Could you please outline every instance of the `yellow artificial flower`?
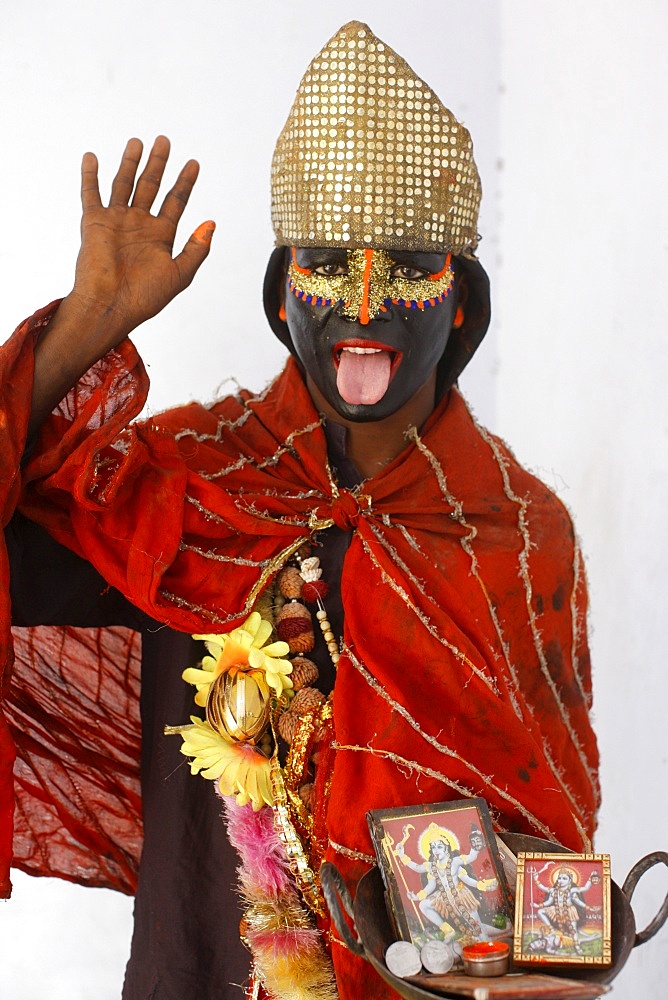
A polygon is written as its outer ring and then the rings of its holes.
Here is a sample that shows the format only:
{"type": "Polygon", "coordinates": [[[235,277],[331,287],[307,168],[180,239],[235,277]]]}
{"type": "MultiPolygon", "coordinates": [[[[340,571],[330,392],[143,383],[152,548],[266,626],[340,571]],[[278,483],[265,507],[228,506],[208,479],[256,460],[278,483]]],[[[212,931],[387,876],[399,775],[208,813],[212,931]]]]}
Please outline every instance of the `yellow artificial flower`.
{"type": "Polygon", "coordinates": [[[180,753],[192,758],[190,765],[192,774],[201,773],[202,777],[217,781],[221,795],[234,795],[239,806],[251,803],[254,811],[258,811],[264,804],[272,805],[270,773],[270,761],[250,743],[232,742],[225,739],[213,730],[209,723],[191,715],[192,726],[187,726],[180,730],[183,740],[180,753]]]}
{"type": "Polygon", "coordinates": [[[292,670],[292,663],[284,658],[289,651],[288,643],[279,640],[264,646],[271,635],[273,627],[256,612],[252,612],[244,623],[229,633],[218,635],[195,635],[194,638],[205,642],[209,655],[204,657],[200,668],[187,668],[182,675],[183,679],[197,687],[195,703],[205,707],[210,685],[217,676],[235,666],[263,670],[268,684],[279,698],[284,690],[293,688],[289,675],[292,670]]]}

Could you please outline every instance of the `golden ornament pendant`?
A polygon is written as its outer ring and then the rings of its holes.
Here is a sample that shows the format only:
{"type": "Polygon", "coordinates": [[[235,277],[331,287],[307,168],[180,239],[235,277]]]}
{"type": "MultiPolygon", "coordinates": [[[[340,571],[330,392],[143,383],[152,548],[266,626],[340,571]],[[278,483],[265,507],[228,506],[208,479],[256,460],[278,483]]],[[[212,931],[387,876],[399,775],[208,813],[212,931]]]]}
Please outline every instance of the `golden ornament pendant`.
{"type": "Polygon", "coordinates": [[[262,670],[245,670],[238,666],[233,666],[227,672],[218,675],[211,684],[206,705],[206,718],[210,725],[219,735],[237,742],[257,742],[265,731],[269,721],[271,705],[269,688],[262,670]]]}

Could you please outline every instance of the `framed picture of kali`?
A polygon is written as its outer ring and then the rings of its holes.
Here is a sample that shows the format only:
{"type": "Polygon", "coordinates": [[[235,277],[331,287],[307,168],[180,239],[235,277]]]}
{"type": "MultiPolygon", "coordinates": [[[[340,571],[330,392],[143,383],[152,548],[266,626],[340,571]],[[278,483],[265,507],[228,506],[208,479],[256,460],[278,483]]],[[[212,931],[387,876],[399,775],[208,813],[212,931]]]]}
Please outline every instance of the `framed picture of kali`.
{"type": "Polygon", "coordinates": [[[610,879],[610,856],[603,854],[581,854],[521,853],[517,857],[517,883],[514,944],[514,959],[516,963],[605,966],[611,964],[610,879]]]}
{"type": "Polygon", "coordinates": [[[369,825],[398,935],[420,947],[430,940],[442,940],[451,944],[456,956],[463,945],[479,941],[512,937],[512,903],[503,871],[496,852],[496,843],[486,803],[481,797],[452,802],[368,812],[369,825]]]}

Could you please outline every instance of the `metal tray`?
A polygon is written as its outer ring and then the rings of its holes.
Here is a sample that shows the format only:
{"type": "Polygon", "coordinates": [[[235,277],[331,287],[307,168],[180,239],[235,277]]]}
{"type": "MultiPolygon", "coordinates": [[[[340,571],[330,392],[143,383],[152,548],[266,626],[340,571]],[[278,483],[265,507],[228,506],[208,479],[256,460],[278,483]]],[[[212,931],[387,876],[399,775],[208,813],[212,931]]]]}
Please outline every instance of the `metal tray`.
{"type": "MultiPolygon", "coordinates": [[[[444,995],[442,991],[436,992],[394,976],[385,965],[384,954],[394,936],[385,904],[384,886],[379,869],[375,866],[359,880],[354,905],[340,873],[332,863],[324,863],[320,874],[325,897],[338,933],[353,952],[369,961],[376,971],[405,1000],[433,1000],[444,995]],[[344,909],[353,922],[352,932],[345,918],[344,909]]],[[[668,893],[656,915],[644,930],[637,934],[631,900],[636,887],[643,874],[656,864],[662,863],[668,867],[668,853],[659,851],[646,856],[634,865],[621,888],[613,880],[611,888],[612,946],[612,964],[605,968],[549,969],[549,975],[558,981],[559,977],[592,983],[592,998],[607,991],[606,985],[612,982],[622,969],[632,949],[648,941],[664,924],[668,916],[668,893]],[[596,983],[601,985],[600,993],[595,988],[596,983]]],[[[529,836],[508,833],[500,836],[515,855],[520,851],[572,853],[560,845],[529,836]]],[[[472,981],[472,996],[474,986],[481,987],[485,980],[472,981]]]]}

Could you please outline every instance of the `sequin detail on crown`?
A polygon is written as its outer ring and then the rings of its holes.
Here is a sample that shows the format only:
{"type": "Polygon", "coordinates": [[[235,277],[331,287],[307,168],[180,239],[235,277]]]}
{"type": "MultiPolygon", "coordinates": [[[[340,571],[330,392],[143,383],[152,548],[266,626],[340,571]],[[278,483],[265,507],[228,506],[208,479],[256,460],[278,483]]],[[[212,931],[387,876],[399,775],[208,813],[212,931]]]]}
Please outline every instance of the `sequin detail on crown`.
{"type": "Polygon", "coordinates": [[[345,25],[311,62],[300,84],[291,112],[277,143],[272,164],[272,219],[277,245],[398,248],[472,255],[479,241],[477,226],[481,189],[470,134],[403,59],[359,21],[345,25]]]}

